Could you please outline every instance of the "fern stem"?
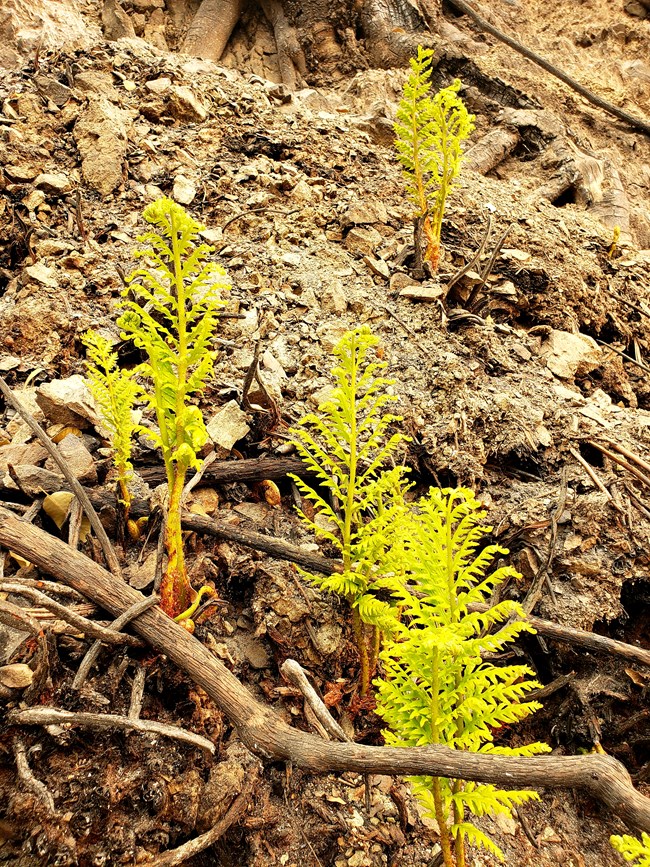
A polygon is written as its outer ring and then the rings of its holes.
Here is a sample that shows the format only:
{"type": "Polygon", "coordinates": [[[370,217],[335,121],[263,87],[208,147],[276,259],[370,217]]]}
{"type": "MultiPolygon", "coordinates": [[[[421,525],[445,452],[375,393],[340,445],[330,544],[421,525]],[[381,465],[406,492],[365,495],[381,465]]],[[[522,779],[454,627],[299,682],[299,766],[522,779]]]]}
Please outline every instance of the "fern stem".
{"type": "Polygon", "coordinates": [[[443,857],[445,867],[455,867],[451,845],[451,841],[444,809],[440,778],[435,777],[432,781],[435,815],[439,827],[440,841],[443,857]]]}
{"type": "Polygon", "coordinates": [[[352,625],[354,634],[358,649],[360,661],[360,693],[362,697],[366,696],[369,690],[370,684],[370,667],[365,632],[365,626],[361,618],[357,607],[353,605],[353,600],[349,598],[348,601],[352,608],[352,625]]]}

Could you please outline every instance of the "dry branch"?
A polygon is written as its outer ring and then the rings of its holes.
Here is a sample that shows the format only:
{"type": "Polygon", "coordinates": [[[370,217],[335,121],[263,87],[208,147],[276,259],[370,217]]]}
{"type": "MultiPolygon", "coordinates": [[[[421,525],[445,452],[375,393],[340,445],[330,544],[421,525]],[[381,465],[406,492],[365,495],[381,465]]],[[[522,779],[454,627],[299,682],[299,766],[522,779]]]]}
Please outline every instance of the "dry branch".
{"type": "MultiPolygon", "coordinates": [[[[457,751],[441,746],[427,746],[411,748],[375,747],[346,743],[327,742],[291,727],[272,709],[256,700],[244,685],[202,644],[156,607],[145,611],[132,624],[133,628],[155,648],[166,655],[204,689],[235,727],[243,743],[254,753],[264,758],[288,762],[313,773],[352,771],[365,774],[430,775],[486,782],[508,788],[553,787],[581,789],[604,804],[631,826],[650,833],[650,800],[636,791],[624,766],[611,757],[603,755],[561,757],[515,758],[457,751]]],[[[99,565],[45,532],[23,522],[6,510],[0,509],[0,544],[19,553],[59,580],[64,581],[115,615],[145,599],[139,592],[115,578],[99,565]]]]}
{"type": "Polygon", "coordinates": [[[155,721],[110,714],[100,714],[81,712],[71,712],[66,710],[48,707],[33,707],[28,709],[10,711],[7,716],[8,722],[13,725],[37,725],[41,726],[54,725],[65,725],[85,727],[102,730],[113,729],[136,731],[147,734],[167,737],[194,746],[214,756],[216,748],[213,743],[205,737],[179,727],[167,725],[155,721]]]}

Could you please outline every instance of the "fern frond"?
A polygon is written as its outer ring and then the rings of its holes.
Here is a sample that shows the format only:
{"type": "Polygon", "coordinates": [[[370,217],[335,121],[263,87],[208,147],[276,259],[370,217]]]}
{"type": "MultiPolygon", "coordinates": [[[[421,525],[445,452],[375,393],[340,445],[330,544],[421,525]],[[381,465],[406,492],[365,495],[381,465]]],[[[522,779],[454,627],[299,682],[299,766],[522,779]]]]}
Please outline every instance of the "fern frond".
{"type": "Polygon", "coordinates": [[[642,832],[641,840],[630,835],[615,835],[610,837],[610,841],[612,845],[623,857],[628,862],[634,862],[634,867],[650,867],[650,834],[642,832]]]}

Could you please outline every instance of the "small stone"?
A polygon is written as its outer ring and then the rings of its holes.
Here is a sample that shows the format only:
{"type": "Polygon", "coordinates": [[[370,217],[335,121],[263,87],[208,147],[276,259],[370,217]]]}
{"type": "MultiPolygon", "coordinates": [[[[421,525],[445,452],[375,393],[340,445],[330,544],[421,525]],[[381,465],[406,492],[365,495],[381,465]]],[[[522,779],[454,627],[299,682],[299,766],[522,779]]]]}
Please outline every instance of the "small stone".
{"type": "Polygon", "coordinates": [[[23,689],[32,684],[34,673],[27,664],[21,663],[14,663],[0,667],[0,684],[6,688],[15,689],[23,689]]]}
{"type": "Polygon", "coordinates": [[[270,663],[270,657],[265,647],[261,641],[246,633],[241,633],[237,635],[236,640],[247,662],[255,669],[265,669],[270,663]]]}
{"type": "Polygon", "coordinates": [[[109,41],[115,41],[121,38],[128,37],[135,37],[136,33],[130,17],[122,8],[118,0],[104,0],[101,15],[101,19],[105,37],[109,41]]]}
{"type": "Polygon", "coordinates": [[[403,272],[396,272],[390,276],[390,288],[391,292],[399,292],[407,286],[418,286],[421,284],[409,275],[403,272]]]}
{"type": "Polygon", "coordinates": [[[55,271],[51,267],[47,266],[40,262],[27,267],[23,270],[31,282],[38,283],[49,288],[56,288],[58,284],[55,271]]]}
{"type": "Polygon", "coordinates": [[[205,121],[208,116],[208,112],[202,103],[195,95],[190,88],[183,86],[175,85],[170,88],[169,109],[171,114],[179,120],[186,122],[200,122],[205,121]]]}
{"type": "Polygon", "coordinates": [[[189,205],[195,198],[197,190],[195,184],[183,175],[178,175],[175,180],[172,195],[176,202],[183,205],[189,205]]]}
{"type": "Polygon", "coordinates": [[[447,290],[440,283],[430,283],[426,284],[405,286],[399,293],[400,297],[407,298],[411,300],[424,301],[435,301],[444,298],[447,290]]]}
{"type": "Polygon", "coordinates": [[[153,93],[157,94],[161,94],[169,90],[172,85],[172,80],[167,77],[160,77],[160,78],[147,81],[145,84],[146,88],[153,93]]]}
{"type": "Polygon", "coordinates": [[[59,195],[69,192],[72,188],[72,184],[67,176],[61,173],[45,173],[40,175],[35,179],[34,184],[37,188],[41,189],[50,194],[59,195]]]}
{"type": "Polygon", "coordinates": [[[354,227],[347,235],[344,242],[345,247],[351,252],[361,256],[366,255],[371,256],[377,247],[382,243],[383,239],[382,235],[375,229],[371,227],[354,227]]]}
{"type": "Polygon", "coordinates": [[[0,447],[0,473],[5,474],[8,470],[8,465],[15,467],[27,464],[31,465],[35,465],[45,460],[48,454],[42,445],[38,442],[16,444],[12,443],[0,447]]]}
{"type": "Polygon", "coordinates": [[[316,197],[313,189],[304,179],[300,179],[295,185],[291,193],[292,198],[303,204],[312,202],[316,197]]]}
{"type": "MultiPolygon", "coordinates": [[[[91,485],[97,483],[97,474],[95,464],[92,456],[80,438],[74,434],[68,434],[57,444],[60,452],[74,476],[82,483],[91,485]]],[[[59,468],[51,458],[45,463],[45,468],[54,471],[59,468]]]]}
{"type": "Polygon", "coordinates": [[[546,360],[548,368],[558,377],[562,379],[572,379],[577,375],[584,375],[599,365],[602,361],[602,351],[594,339],[586,335],[571,333],[553,329],[548,338],[542,345],[540,353],[546,360]]]}
{"type": "Polygon", "coordinates": [[[101,423],[96,411],[94,399],[84,379],[80,375],[76,374],[66,379],[52,381],[37,387],[36,401],[50,422],[81,428],[88,426],[88,421],[93,426],[101,423]]]}
{"type": "Polygon", "coordinates": [[[325,287],[321,294],[320,301],[322,308],[326,312],[340,314],[346,311],[348,304],[346,296],[342,289],[341,284],[336,281],[325,287]]]}
{"type": "Polygon", "coordinates": [[[235,400],[231,400],[220,409],[212,418],[207,425],[207,431],[212,441],[223,448],[229,450],[240,440],[248,434],[250,429],[247,423],[246,413],[242,411],[235,400]]]}
{"type": "Polygon", "coordinates": [[[38,171],[33,170],[31,167],[22,165],[8,165],[3,167],[3,169],[8,178],[15,183],[24,183],[32,181],[38,175],[38,171]]]}
{"type": "Polygon", "coordinates": [[[342,216],[341,222],[345,227],[353,225],[370,225],[376,223],[386,223],[388,220],[388,214],[382,201],[374,201],[355,202],[349,206],[342,216]]]}
{"type": "Polygon", "coordinates": [[[63,106],[72,96],[72,90],[68,87],[55,79],[48,76],[40,75],[34,78],[38,91],[57,106],[63,106]]]}
{"type": "Polygon", "coordinates": [[[376,259],[370,256],[364,256],[363,261],[375,275],[386,279],[390,279],[390,273],[387,263],[382,259],[376,259]]]}
{"type": "Polygon", "coordinates": [[[298,253],[289,252],[282,255],[281,260],[283,264],[289,265],[295,267],[299,266],[301,263],[301,255],[298,253]]]}

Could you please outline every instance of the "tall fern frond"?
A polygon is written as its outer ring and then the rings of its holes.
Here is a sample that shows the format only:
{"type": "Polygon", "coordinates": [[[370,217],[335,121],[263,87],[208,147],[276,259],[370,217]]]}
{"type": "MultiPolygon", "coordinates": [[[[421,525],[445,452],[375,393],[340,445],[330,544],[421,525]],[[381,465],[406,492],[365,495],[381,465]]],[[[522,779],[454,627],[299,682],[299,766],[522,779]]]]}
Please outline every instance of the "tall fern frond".
{"type": "MultiPolygon", "coordinates": [[[[482,537],[491,529],[482,524],[486,514],[470,490],[432,490],[411,511],[403,513],[394,534],[395,541],[384,558],[384,575],[377,584],[390,593],[393,601],[371,611],[382,623],[387,639],[381,654],[382,676],[375,680],[377,691],[377,712],[387,725],[386,741],[403,746],[441,743],[455,749],[480,751],[493,749],[494,731],[522,720],[541,706],[525,696],[538,685],[525,665],[497,666],[483,659],[481,655],[512,642],[522,631],[533,631],[526,622],[504,623],[509,616],[522,614],[515,602],[504,602],[481,614],[468,612],[468,600],[484,601],[486,593],[512,573],[507,567],[496,570],[488,581],[486,574],[496,556],[505,552],[496,545],[479,550],[482,537]]],[[[537,797],[535,792],[504,792],[492,786],[420,776],[413,779],[414,791],[439,825],[442,817],[458,851],[466,840],[496,852],[496,846],[464,818],[466,810],[477,815],[499,812],[509,813],[521,801],[537,797]]],[[[511,755],[528,755],[549,750],[543,743],[512,749],[511,755]]]]}
{"type": "Polygon", "coordinates": [[[395,147],[404,171],[406,191],[415,208],[416,225],[421,222],[427,241],[425,260],[431,262],[433,269],[437,270],[440,254],[440,237],[446,200],[454,187],[454,181],[460,171],[462,159],[462,142],[468,138],[474,127],[473,116],[468,113],[458,94],[461,84],[458,80],[432,97],[430,91],[433,51],[419,46],[417,57],[410,60],[411,72],[404,85],[403,97],[400,102],[394,127],[396,136],[395,147]]]}

